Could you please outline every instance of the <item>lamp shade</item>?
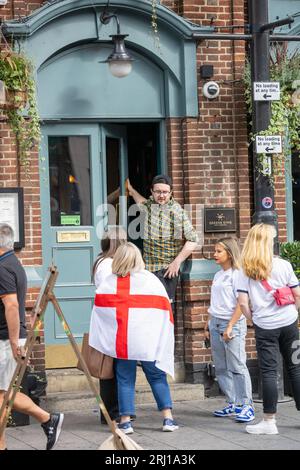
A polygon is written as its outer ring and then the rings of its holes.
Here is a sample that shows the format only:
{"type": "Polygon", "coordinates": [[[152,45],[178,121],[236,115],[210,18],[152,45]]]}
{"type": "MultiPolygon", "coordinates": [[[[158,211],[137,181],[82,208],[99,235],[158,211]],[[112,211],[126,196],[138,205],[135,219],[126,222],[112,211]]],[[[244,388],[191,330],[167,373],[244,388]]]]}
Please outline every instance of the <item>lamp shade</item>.
{"type": "Polygon", "coordinates": [[[130,73],[132,69],[132,61],[121,60],[112,60],[110,61],[109,62],[109,69],[112,75],[119,78],[122,78],[130,74],[130,73]]]}
{"type": "Polygon", "coordinates": [[[126,50],[124,40],[128,35],[117,34],[115,35],[111,35],[112,39],[114,43],[114,50],[111,55],[107,58],[106,62],[108,62],[110,71],[114,77],[122,78],[126,76],[131,72],[132,68],[132,63],[134,59],[131,56],[126,50]]]}

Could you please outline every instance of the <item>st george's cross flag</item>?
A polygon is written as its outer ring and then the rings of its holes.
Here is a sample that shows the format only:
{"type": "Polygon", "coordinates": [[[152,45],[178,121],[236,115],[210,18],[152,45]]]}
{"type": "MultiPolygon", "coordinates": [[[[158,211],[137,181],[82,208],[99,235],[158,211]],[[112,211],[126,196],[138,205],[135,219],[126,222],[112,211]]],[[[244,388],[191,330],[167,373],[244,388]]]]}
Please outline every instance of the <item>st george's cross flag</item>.
{"type": "Polygon", "coordinates": [[[132,273],[124,278],[111,274],[106,277],[96,291],[95,300],[91,318],[89,338],[89,345],[107,355],[115,358],[144,361],[154,361],[158,368],[174,377],[174,322],[172,310],[166,290],[160,280],[153,274],[145,270],[136,273],[132,273]]]}

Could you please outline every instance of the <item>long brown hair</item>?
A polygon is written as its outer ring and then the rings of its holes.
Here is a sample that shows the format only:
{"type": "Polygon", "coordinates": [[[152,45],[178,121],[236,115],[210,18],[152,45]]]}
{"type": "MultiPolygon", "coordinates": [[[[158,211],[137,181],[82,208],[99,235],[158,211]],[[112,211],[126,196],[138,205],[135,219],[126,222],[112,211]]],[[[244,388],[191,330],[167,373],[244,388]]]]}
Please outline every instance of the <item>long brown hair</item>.
{"type": "Polygon", "coordinates": [[[112,258],[120,245],[126,243],[127,239],[127,235],[125,230],[119,226],[115,226],[117,227],[112,227],[107,230],[102,237],[100,247],[101,245],[101,251],[98,255],[94,263],[92,271],[92,278],[94,279],[95,274],[97,269],[99,265],[103,260],[108,258],[112,258]]]}
{"type": "Polygon", "coordinates": [[[238,240],[233,237],[225,237],[216,241],[216,245],[219,244],[223,246],[227,253],[230,258],[232,268],[235,269],[240,269],[241,265],[241,257],[240,250],[238,242],[238,240]]]}

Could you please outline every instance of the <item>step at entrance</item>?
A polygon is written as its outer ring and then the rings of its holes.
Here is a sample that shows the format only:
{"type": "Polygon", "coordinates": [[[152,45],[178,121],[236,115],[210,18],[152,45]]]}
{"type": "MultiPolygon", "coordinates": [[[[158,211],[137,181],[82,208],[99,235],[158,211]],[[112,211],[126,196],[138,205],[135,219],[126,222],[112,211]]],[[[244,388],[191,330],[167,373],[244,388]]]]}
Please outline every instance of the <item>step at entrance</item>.
{"type": "MultiPolygon", "coordinates": [[[[96,401],[90,389],[85,375],[77,369],[73,368],[71,369],[52,369],[46,371],[47,379],[48,383],[47,388],[47,397],[43,399],[46,409],[50,411],[69,411],[89,409],[98,411],[96,401]]],[[[175,364],[175,381],[168,377],[173,401],[179,401],[200,400],[204,399],[204,386],[201,384],[190,384],[184,383],[184,367],[180,364],[175,364]]],[[[154,403],[154,399],[149,385],[141,368],[137,367],[136,394],[136,404],[150,403],[154,403]]],[[[99,382],[98,379],[93,379],[98,387],[99,382]]]]}
{"type": "MultiPolygon", "coordinates": [[[[47,394],[62,392],[75,392],[84,391],[89,392],[90,390],[87,380],[83,372],[80,371],[76,368],[72,368],[68,369],[54,369],[46,370],[47,384],[47,394]]],[[[180,383],[184,382],[184,367],[180,364],[175,364],[175,378],[174,382],[170,376],[168,379],[169,383],[180,383]]],[[[137,367],[137,374],[136,387],[148,385],[146,378],[141,368],[142,367],[137,367]]],[[[98,383],[97,378],[94,383],[98,383]]]]}
{"type": "MultiPolygon", "coordinates": [[[[75,392],[64,392],[48,393],[46,398],[43,401],[42,406],[51,412],[57,411],[64,412],[69,411],[92,410],[98,411],[97,403],[91,392],[85,391],[75,392]]],[[[176,402],[196,400],[204,400],[204,386],[201,384],[172,383],[170,385],[172,400],[176,402]]],[[[136,387],[136,404],[155,403],[151,390],[148,384],[146,385],[140,385],[136,387]]]]}

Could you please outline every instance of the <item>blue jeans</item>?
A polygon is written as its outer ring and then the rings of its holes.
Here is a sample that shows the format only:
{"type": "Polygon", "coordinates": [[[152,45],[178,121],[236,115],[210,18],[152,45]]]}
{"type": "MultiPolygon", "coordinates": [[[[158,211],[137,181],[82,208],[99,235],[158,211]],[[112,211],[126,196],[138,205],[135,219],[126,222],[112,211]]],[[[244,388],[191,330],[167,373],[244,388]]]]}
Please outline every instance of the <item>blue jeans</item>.
{"type": "Polygon", "coordinates": [[[246,365],[245,339],[247,330],[246,319],[239,320],[233,327],[232,333],[235,337],[228,342],[225,342],[222,335],[228,324],[228,320],[220,319],[212,316],[209,325],[213,360],[215,367],[216,376],[221,389],[225,395],[228,402],[238,405],[248,404],[252,403],[252,385],[248,369],[246,365]]]}
{"type": "MultiPolygon", "coordinates": [[[[137,360],[131,360],[115,359],[115,367],[118,389],[119,412],[121,416],[129,416],[135,414],[135,392],[136,372],[137,360]]],[[[141,361],[143,371],[151,388],[159,410],[172,408],[172,403],[169,386],[167,380],[166,373],[162,371],[155,366],[155,362],[145,361],[141,361]]]]}

